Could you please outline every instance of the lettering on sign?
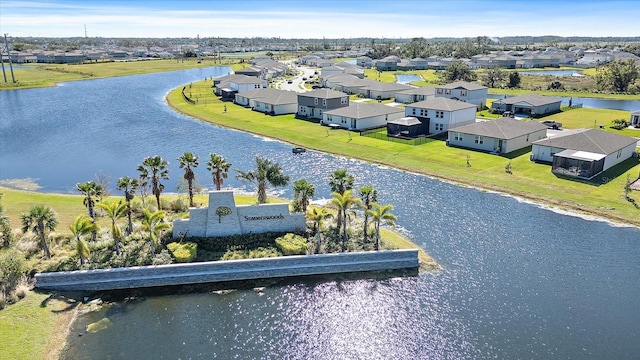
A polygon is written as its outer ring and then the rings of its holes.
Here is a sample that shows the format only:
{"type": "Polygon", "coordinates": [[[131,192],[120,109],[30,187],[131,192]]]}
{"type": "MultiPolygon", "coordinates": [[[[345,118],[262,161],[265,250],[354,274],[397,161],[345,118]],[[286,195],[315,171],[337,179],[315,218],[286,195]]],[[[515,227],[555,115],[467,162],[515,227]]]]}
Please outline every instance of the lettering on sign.
{"type": "Polygon", "coordinates": [[[284,216],[281,212],[281,214],[275,215],[255,216],[244,216],[245,221],[265,220],[284,220],[284,216]]]}

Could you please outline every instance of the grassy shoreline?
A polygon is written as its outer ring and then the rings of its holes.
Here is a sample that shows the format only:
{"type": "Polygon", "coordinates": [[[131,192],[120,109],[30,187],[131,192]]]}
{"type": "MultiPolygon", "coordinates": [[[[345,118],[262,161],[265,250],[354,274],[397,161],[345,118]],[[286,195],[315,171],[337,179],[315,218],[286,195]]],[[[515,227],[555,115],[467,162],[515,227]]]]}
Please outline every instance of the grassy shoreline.
{"type": "Polygon", "coordinates": [[[640,168],[637,159],[633,158],[609,170],[589,183],[560,178],[552,174],[549,165],[530,162],[528,153],[516,154],[508,158],[470,150],[445,146],[444,141],[433,141],[417,147],[364,137],[344,130],[331,130],[314,123],[295,119],[293,115],[267,116],[230,103],[227,112],[223,114],[224,103],[215,100],[210,93],[210,83],[192,83],[194,94],[200,86],[204,91],[199,95],[200,99],[208,99],[205,105],[192,105],[182,99],[179,88],[172,90],[167,96],[167,103],[177,111],[205,122],[283,141],[293,145],[388,166],[401,170],[429,176],[459,185],[508,194],[556,209],[594,216],[618,223],[640,226],[638,211],[622,195],[627,174],[633,179],[637,178],[640,168]],[[511,164],[512,174],[506,174],[504,168],[507,163],[511,164]],[[464,165],[468,156],[472,167],[464,165]],[[604,182],[603,178],[612,179],[604,182]]]}

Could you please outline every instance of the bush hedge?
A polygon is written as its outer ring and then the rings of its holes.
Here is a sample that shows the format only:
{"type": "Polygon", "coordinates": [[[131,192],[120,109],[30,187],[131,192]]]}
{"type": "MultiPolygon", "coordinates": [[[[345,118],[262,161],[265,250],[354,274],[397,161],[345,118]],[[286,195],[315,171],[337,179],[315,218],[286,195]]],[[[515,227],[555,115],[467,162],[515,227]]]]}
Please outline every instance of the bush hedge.
{"type": "Polygon", "coordinates": [[[167,248],[177,263],[186,263],[191,262],[196,259],[197,253],[197,244],[192,242],[185,242],[181,243],[175,242],[167,244],[167,248]]]}
{"type": "Polygon", "coordinates": [[[285,235],[280,237],[279,237],[274,241],[278,249],[285,255],[305,255],[307,252],[307,240],[303,237],[299,235],[289,233],[285,235]]]}

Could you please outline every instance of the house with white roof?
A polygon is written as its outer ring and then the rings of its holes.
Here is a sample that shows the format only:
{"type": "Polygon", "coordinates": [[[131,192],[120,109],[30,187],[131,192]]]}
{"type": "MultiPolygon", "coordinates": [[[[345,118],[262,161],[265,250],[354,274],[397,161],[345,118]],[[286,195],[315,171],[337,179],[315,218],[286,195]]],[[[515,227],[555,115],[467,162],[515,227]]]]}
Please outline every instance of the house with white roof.
{"type": "Polygon", "coordinates": [[[344,128],[350,130],[363,130],[382,127],[386,126],[388,121],[398,119],[404,116],[404,110],[399,108],[377,103],[351,103],[349,106],[327,111],[323,113],[323,119],[321,123],[325,125],[344,128]]]}
{"type": "Polygon", "coordinates": [[[637,139],[596,129],[581,129],[569,132],[565,135],[558,135],[533,142],[531,160],[535,161],[552,163],[552,172],[559,175],[585,179],[590,179],[633,156],[637,143],[637,139]]]}
{"type": "Polygon", "coordinates": [[[423,135],[442,133],[447,131],[451,128],[475,123],[476,106],[472,104],[462,101],[436,97],[436,98],[405,105],[405,117],[415,117],[424,124],[423,129],[429,132],[423,135]]]}
{"type": "Polygon", "coordinates": [[[462,81],[456,82],[436,87],[436,98],[441,97],[451,99],[464,101],[468,103],[473,104],[479,109],[481,109],[485,106],[488,93],[488,88],[479,84],[462,81]]]}
{"type": "Polygon", "coordinates": [[[507,117],[499,119],[479,122],[449,129],[448,136],[447,145],[452,146],[468,148],[500,154],[506,154],[530,146],[535,141],[546,138],[547,128],[548,127],[536,121],[522,121],[507,117]]]}

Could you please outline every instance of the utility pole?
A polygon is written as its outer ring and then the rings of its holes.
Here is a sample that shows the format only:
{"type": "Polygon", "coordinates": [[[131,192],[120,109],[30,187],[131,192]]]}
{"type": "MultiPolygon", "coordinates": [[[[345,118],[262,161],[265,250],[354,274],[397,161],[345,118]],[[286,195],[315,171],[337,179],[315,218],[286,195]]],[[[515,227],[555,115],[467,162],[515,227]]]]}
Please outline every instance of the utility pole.
{"type": "Polygon", "coordinates": [[[12,82],[14,83],[16,82],[15,79],[13,71],[11,57],[9,48],[8,44],[7,35],[9,35],[5,33],[4,35],[5,41],[6,50],[8,55],[9,63],[10,70],[12,78],[12,82]]]}
{"type": "Polygon", "coordinates": [[[4,79],[4,82],[6,83],[8,82],[7,79],[6,74],[3,57],[3,51],[4,50],[0,49],[0,62],[2,66],[2,70],[4,79]]]}

